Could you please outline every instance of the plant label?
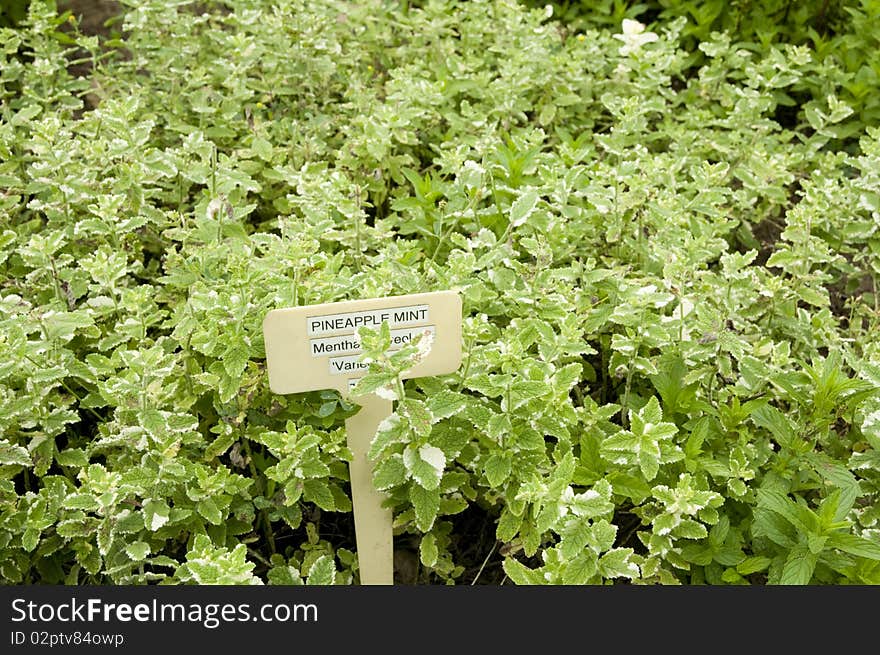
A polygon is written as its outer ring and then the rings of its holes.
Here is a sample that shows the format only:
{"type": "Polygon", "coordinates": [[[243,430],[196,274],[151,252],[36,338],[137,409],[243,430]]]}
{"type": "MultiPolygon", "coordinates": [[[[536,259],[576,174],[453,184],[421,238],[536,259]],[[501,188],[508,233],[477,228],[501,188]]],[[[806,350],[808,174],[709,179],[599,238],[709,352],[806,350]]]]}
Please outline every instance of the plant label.
{"type": "Polygon", "coordinates": [[[409,378],[448,374],[458,369],[461,361],[461,298],[451,290],[402,296],[350,301],[272,310],[266,316],[263,324],[270,389],[275,393],[284,394],[334,388],[347,396],[350,389],[369,367],[359,360],[361,348],[357,333],[359,327],[379,328],[387,320],[391,329],[391,349],[402,347],[422,332],[432,337],[431,351],[403,376],[409,378]]]}
{"type": "MultiPolygon", "coordinates": [[[[419,294],[342,302],[273,310],[266,315],[263,325],[270,389],[275,393],[284,394],[334,388],[347,397],[359,378],[367,371],[369,366],[359,361],[362,350],[357,331],[360,327],[378,328],[387,321],[391,330],[391,350],[400,349],[420,334],[432,338],[430,352],[402,376],[408,378],[447,374],[457,370],[461,362],[461,299],[453,290],[419,294]]],[[[361,584],[393,584],[393,536],[391,511],[381,505],[385,497],[372,485],[373,465],[366,454],[380,423],[393,412],[392,401],[371,394],[357,398],[362,409],[346,421],[347,442],[353,456],[350,466],[350,476],[361,584]]]]}

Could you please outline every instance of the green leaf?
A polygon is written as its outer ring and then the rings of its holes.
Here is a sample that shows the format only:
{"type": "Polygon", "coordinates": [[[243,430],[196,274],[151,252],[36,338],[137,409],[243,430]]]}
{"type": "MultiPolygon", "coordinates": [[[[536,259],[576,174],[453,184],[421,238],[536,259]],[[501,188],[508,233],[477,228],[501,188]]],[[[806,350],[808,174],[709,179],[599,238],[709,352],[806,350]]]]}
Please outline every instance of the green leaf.
{"type": "Polygon", "coordinates": [[[220,525],[223,519],[223,515],[215,502],[212,498],[206,498],[197,502],[196,508],[199,514],[211,523],[215,525],[220,525]]]}
{"type": "Polygon", "coordinates": [[[403,462],[407,471],[417,483],[426,489],[436,489],[439,485],[442,478],[446,462],[445,455],[442,450],[434,446],[426,444],[416,448],[412,445],[408,446],[403,454],[403,462]]]}
{"type": "Polygon", "coordinates": [[[610,483],[606,480],[599,480],[593,486],[593,488],[579,494],[574,495],[569,504],[571,510],[576,516],[590,518],[597,517],[614,511],[614,505],[611,501],[612,488],[610,483]]]}
{"type": "Polygon", "coordinates": [[[94,320],[84,311],[76,311],[74,312],[52,312],[43,317],[42,322],[46,330],[46,337],[48,341],[58,340],[62,342],[67,342],[74,338],[79,331],[94,325],[94,320]]]}
{"type": "Polygon", "coordinates": [[[796,542],[797,531],[781,516],[775,512],[757,507],[754,512],[755,519],[752,525],[752,531],[755,536],[765,536],[775,543],[786,548],[792,548],[796,542]]]}
{"type": "Polygon", "coordinates": [[[612,485],[614,493],[620,495],[630,498],[636,505],[640,504],[643,500],[651,495],[651,488],[642,477],[631,475],[617,471],[609,473],[608,478],[612,485]]]}
{"type": "Polygon", "coordinates": [[[505,507],[502,511],[497,524],[496,533],[498,540],[506,543],[511,541],[519,531],[524,519],[514,513],[510,509],[505,507]]]}
{"type": "Polygon", "coordinates": [[[400,455],[395,454],[383,460],[377,464],[374,470],[373,482],[376,488],[383,491],[388,490],[405,482],[407,473],[406,468],[400,455]]]}
{"type": "Polygon", "coordinates": [[[398,414],[394,413],[380,422],[376,434],[371,443],[368,453],[369,458],[374,460],[379,459],[383,452],[392,444],[399,443],[405,440],[408,432],[404,423],[398,414]]]}
{"type": "Polygon", "coordinates": [[[398,413],[402,416],[406,417],[409,423],[417,435],[426,436],[430,433],[431,427],[434,421],[432,414],[424,403],[418,400],[408,398],[400,401],[398,407],[398,413]]]}
{"type": "Polygon", "coordinates": [[[416,521],[417,527],[423,532],[428,532],[431,528],[438,515],[440,503],[440,495],[438,489],[427,489],[417,484],[412,484],[409,490],[409,497],[415,511],[416,521]]]}
{"type": "Polygon", "coordinates": [[[658,400],[656,396],[652,396],[644,407],[636,413],[636,417],[644,424],[658,424],[662,422],[662,411],[658,400]]]}
{"type": "Polygon", "coordinates": [[[313,586],[325,586],[334,584],[336,577],[336,570],[334,558],[328,555],[322,555],[313,562],[307,573],[306,585],[313,586]]]}
{"type": "Polygon", "coordinates": [[[639,468],[647,481],[653,480],[657,475],[659,471],[660,455],[660,448],[656,443],[652,442],[646,443],[642,442],[638,455],[639,468]]]}
{"type": "Polygon", "coordinates": [[[617,535],[617,526],[603,519],[592,522],[588,543],[592,549],[598,552],[604,552],[610,550],[612,547],[617,535]]]}
{"type": "Polygon", "coordinates": [[[563,526],[561,533],[562,540],[560,546],[561,553],[565,559],[572,559],[585,549],[589,541],[591,534],[591,526],[588,520],[573,517],[566,520],[563,526]]]}
{"type": "Polygon", "coordinates": [[[225,370],[230,377],[235,379],[239,379],[244,371],[250,356],[248,348],[241,344],[232,344],[225,349],[222,359],[225,370]]]}
{"type": "Polygon", "coordinates": [[[63,501],[62,506],[68,509],[78,509],[86,511],[95,511],[99,509],[100,505],[94,495],[86,493],[75,493],[66,496],[63,501]]]}
{"type": "Polygon", "coordinates": [[[127,545],[125,548],[126,553],[133,561],[138,562],[143,561],[150,553],[150,546],[145,542],[141,541],[137,541],[127,545]]]}
{"type": "Polygon", "coordinates": [[[781,492],[769,489],[759,489],[757,493],[758,507],[772,511],[782,517],[799,531],[805,534],[811,531],[801,520],[798,505],[781,492]]]}
{"type": "Polygon", "coordinates": [[[461,394],[446,390],[442,390],[438,392],[430,395],[426,400],[426,404],[435,421],[457,415],[463,410],[466,404],[466,397],[461,394]]]}
{"type": "Polygon", "coordinates": [[[235,443],[237,436],[235,432],[229,430],[229,432],[221,434],[212,441],[205,449],[204,460],[210,460],[223,454],[235,443]]]}
{"type": "Polygon", "coordinates": [[[827,547],[835,548],[856,556],[874,560],[880,560],[880,543],[860,536],[844,533],[835,533],[828,536],[827,547]]]}
{"type": "Polygon", "coordinates": [[[504,559],[502,566],[508,577],[517,585],[537,585],[543,583],[541,572],[530,569],[515,559],[509,557],[504,559]]]}
{"type": "Polygon", "coordinates": [[[22,534],[21,540],[22,548],[28,552],[32,552],[40,541],[41,531],[31,528],[26,528],[22,534]]]}
{"type": "Polygon", "coordinates": [[[782,446],[790,448],[794,446],[798,439],[796,435],[795,429],[790,419],[773,407],[766,405],[761,405],[751,412],[751,417],[755,424],[770,431],[778,443],[782,446]]]}
{"type": "Polygon", "coordinates": [[[335,500],[326,480],[320,480],[310,479],[303,482],[303,498],[305,501],[312,502],[323,510],[330,511],[337,511],[335,500]]]}
{"type": "Polygon", "coordinates": [[[283,586],[296,586],[303,585],[302,577],[297,569],[289,565],[277,566],[270,569],[267,573],[269,584],[283,586]]]}
{"type": "Polygon", "coordinates": [[[786,559],[779,582],[782,585],[806,585],[810,583],[816,565],[817,555],[810,552],[806,549],[802,547],[797,547],[790,552],[786,559]]]}
{"type": "Polygon", "coordinates": [[[57,453],[55,457],[56,462],[61,466],[78,467],[82,468],[88,466],[89,461],[87,456],[83,450],[79,448],[69,448],[57,453]]]}
{"type": "Polygon", "coordinates": [[[366,395],[372,393],[378,389],[387,388],[395,389],[394,383],[397,377],[392,373],[382,372],[370,372],[359,379],[351,393],[355,397],[366,395]]]}
{"type": "Polygon", "coordinates": [[[265,161],[270,161],[272,157],[273,149],[269,141],[259,136],[255,136],[252,141],[251,146],[252,151],[261,159],[265,161]]]}
{"type": "Polygon", "coordinates": [[[5,440],[0,440],[0,465],[11,465],[32,466],[32,462],[29,453],[24,447],[12,444],[5,440]]]}
{"type": "Polygon", "coordinates": [[[509,222],[513,227],[517,227],[525,223],[534,210],[537,204],[539,196],[535,191],[529,190],[520,196],[512,205],[510,209],[510,215],[509,222]]]}
{"type": "Polygon", "coordinates": [[[631,561],[634,551],[629,548],[618,548],[607,552],[599,559],[598,566],[599,573],[606,578],[612,578],[623,577],[631,579],[635,579],[639,577],[640,573],[638,565],[631,561]]]}
{"type": "Polygon", "coordinates": [[[510,475],[511,471],[511,458],[503,454],[496,453],[487,458],[484,468],[487,480],[492,487],[498,487],[504,483],[510,475]]]}
{"type": "Polygon", "coordinates": [[[771,562],[770,558],[762,556],[751,556],[736,565],[736,571],[742,575],[748,575],[767,569],[771,562]]]}
{"type": "Polygon", "coordinates": [[[421,538],[420,545],[420,559],[423,565],[429,568],[434,567],[437,562],[439,553],[435,535],[432,533],[428,533],[421,538]]]}
{"type": "Polygon", "coordinates": [[[170,508],[164,500],[160,499],[148,499],[143,503],[144,521],[145,527],[149,530],[155,532],[167,523],[168,523],[170,515],[170,508]]]}
{"type": "Polygon", "coordinates": [[[569,585],[582,585],[587,583],[596,573],[598,569],[596,553],[590,550],[586,550],[581,552],[575,557],[569,561],[565,568],[563,575],[563,583],[569,585]]]}

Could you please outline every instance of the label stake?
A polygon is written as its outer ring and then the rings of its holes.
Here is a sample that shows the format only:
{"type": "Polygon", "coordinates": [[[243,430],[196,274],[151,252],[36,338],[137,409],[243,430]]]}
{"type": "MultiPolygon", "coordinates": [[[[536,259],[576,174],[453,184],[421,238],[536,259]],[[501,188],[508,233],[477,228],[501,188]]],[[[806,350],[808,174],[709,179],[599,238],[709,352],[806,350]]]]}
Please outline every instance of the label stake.
{"type": "MultiPolygon", "coordinates": [[[[387,322],[391,332],[391,350],[402,348],[421,332],[432,336],[432,348],[423,359],[401,374],[402,379],[449,374],[458,369],[461,362],[461,299],[455,291],[439,291],[420,294],[340,302],[272,310],[264,317],[263,328],[270,390],[284,394],[334,388],[348,399],[350,390],[370,367],[359,360],[362,350],[357,332],[360,327],[377,328],[387,322]]],[[[346,420],[347,441],[354,458],[350,466],[350,475],[361,585],[393,585],[393,549],[392,512],[381,505],[385,497],[372,484],[373,464],[366,455],[380,423],[393,412],[392,402],[371,393],[353,400],[362,406],[358,413],[346,420]]]]}
{"type": "Polygon", "coordinates": [[[370,445],[380,423],[392,413],[392,401],[370,394],[357,399],[361,407],[358,413],[346,420],[347,442],[353,456],[350,466],[350,482],[354,514],[361,585],[393,585],[393,535],[391,510],[381,506],[385,496],[375,488],[372,482],[373,464],[367,455],[370,445]]]}

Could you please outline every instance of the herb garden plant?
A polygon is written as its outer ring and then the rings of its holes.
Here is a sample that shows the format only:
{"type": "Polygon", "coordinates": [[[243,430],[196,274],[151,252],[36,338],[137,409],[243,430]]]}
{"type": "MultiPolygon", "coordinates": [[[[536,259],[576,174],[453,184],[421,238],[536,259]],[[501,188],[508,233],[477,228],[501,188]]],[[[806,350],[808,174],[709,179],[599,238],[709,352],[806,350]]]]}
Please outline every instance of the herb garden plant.
{"type": "Polygon", "coordinates": [[[348,584],[358,582],[344,421],[358,409],[333,391],[277,396],[268,389],[261,323],[269,309],[453,288],[463,299],[463,364],[455,375],[400,381],[418,344],[385,359],[388,330],[362,331],[371,369],[360,386],[396,397],[396,409],[372,440],[375,480],[393,510],[401,581],[423,584],[880,584],[880,127],[867,99],[855,106],[850,73],[812,46],[775,43],[747,48],[730,32],[695,33],[687,20],[564,23],[549,10],[504,1],[397,3],[124,0],[117,34],[85,34],[49,0],[31,0],[26,19],[0,31],[0,573],[2,583],[129,584],[348,584]]]}

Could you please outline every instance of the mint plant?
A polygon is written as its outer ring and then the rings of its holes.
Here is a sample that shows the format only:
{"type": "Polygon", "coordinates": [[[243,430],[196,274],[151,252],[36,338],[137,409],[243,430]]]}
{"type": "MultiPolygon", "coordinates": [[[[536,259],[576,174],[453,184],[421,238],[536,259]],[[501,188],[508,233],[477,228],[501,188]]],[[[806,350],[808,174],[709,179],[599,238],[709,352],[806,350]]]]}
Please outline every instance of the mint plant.
{"type": "MultiPolygon", "coordinates": [[[[376,486],[388,496],[400,559],[414,562],[407,581],[420,584],[874,584],[880,582],[880,354],[877,280],[880,275],[880,135],[870,107],[871,32],[850,30],[840,16],[810,39],[741,40],[725,14],[671,4],[649,25],[637,6],[612,1],[592,20],[509,1],[338,4],[247,0],[195,3],[123,0],[118,35],[85,35],[49,0],[32,0],[16,27],[0,27],[0,576],[6,584],[350,584],[359,582],[344,423],[359,407],[332,390],[280,396],[268,390],[261,322],[270,309],[452,288],[463,298],[461,368],[449,376],[404,380],[402,375],[431,345],[425,338],[388,353],[388,327],[360,334],[369,369],[354,391],[394,399],[396,408],[372,441],[376,486]]],[[[812,17],[795,12],[793,34],[809,33],[812,17]]],[[[865,28],[870,7],[852,6],[852,20],[865,28]]]]}

